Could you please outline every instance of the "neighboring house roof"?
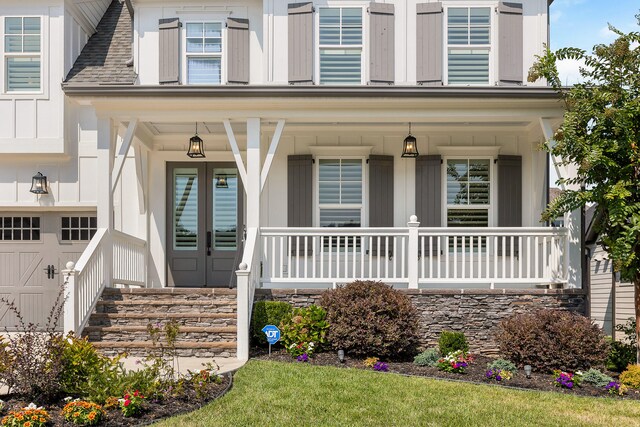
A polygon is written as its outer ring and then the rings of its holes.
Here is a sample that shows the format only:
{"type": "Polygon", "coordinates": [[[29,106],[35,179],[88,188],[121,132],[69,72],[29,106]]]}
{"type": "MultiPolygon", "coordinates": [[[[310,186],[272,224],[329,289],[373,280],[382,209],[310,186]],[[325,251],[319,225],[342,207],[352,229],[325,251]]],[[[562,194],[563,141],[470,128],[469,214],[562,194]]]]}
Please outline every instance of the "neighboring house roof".
{"type": "Polygon", "coordinates": [[[557,197],[561,194],[562,190],[558,188],[552,187],[550,188],[549,189],[549,203],[553,202],[557,197]]]}
{"type": "Polygon", "coordinates": [[[73,67],[65,79],[65,85],[85,84],[100,85],[131,85],[136,82],[137,76],[132,67],[126,64],[132,57],[131,48],[131,18],[126,7],[117,0],[113,0],[96,29],[96,32],[89,40],[76,60],[73,67]]]}
{"type": "Polygon", "coordinates": [[[584,238],[586,244],[593,244],[597,242],[599,234],[596,230],[598,220],[598,216],[596,215],[597,209],[597,203],[586,208],[585,213],[585,234],[584,238]]]}

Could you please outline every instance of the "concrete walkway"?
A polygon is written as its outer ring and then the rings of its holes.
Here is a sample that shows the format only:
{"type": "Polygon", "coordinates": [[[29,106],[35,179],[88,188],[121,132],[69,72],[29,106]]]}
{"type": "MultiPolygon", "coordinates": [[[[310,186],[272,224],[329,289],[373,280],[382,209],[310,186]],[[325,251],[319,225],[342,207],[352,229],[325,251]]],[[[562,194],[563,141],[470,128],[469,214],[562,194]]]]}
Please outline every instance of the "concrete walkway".
{"type": "MultiPolygon", "coordinates": [[[[188,370],[197,371],[203,369],[203,364],[213,362],[219,366],[219,370],[218,373],[225,373],[236,370],[245,364],[236,358],[212,357],[214,358],[196,357],[178,357],[179,370],[181,374],[186,374],[188,370]]],[[[133,357],[132,356],[121,359],[126,369],[138,369],[142,367],[141,361],[142,357],[133,357]]]]}

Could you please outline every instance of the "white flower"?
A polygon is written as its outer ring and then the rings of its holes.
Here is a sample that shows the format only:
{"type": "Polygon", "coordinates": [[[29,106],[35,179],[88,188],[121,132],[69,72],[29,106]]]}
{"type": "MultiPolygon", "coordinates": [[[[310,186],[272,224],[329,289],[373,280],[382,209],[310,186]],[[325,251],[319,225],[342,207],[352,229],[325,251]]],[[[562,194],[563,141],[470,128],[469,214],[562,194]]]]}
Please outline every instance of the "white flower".
{"type": "Polygon", "coordinates": [[[70,344],[73,344],[73,342],[72,338],[68,337],[70,338],[67,338],[67,342],[70,344]]]}
{"type": "Polygon", "coordinates": [[[314,343],[312,342],[310,342],[308,346],[311,350],[314,346],[314,343]]]}
{"type": "Polygon", "coordinates": [[[120,403],[124,403],[125,399],[123,398],[119,398],[121,399],[118,399],[119,404],[120,403]]]}
{"type": "Polygon", "coordinates": [[[37,407],[32,401],[28,406],[23,408],[23,410],[41,410],[44,408],[42,407],[37,407]]]}

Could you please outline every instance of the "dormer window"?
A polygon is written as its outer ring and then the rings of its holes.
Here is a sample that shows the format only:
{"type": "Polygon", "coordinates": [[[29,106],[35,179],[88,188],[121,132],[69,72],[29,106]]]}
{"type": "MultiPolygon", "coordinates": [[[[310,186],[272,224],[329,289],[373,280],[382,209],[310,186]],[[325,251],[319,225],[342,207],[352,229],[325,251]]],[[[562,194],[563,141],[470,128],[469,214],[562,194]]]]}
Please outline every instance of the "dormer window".
{"type": "Polygon", "coordinates": [[[5,92],[39,92],[41,88],[41,19],[37,17],[6,17],[4,23],[4,51],[5,85],[5,92]]]}
{"type": "Polygon", "coordinates": [[[222,22],[190,22],[185,25],[186,50],[185,48],[186,84],[203,84],[212,85],[221,84],[223,79],[222,72],[222,22]]]}
{"type": "Polygon", "coordinates": [[[447,9],[448,79],[448,84],[475,85],[489,84],[489,72],[491,37],[491,9],[487,7],[452,7],[447,9]]]}
{"type": "Polygon", "coordinates": [[[341,84],[362,84],[363,80],[362,71],[363,29],[363,8],[319,8],[319,83],[324,85],[341,84]]]}

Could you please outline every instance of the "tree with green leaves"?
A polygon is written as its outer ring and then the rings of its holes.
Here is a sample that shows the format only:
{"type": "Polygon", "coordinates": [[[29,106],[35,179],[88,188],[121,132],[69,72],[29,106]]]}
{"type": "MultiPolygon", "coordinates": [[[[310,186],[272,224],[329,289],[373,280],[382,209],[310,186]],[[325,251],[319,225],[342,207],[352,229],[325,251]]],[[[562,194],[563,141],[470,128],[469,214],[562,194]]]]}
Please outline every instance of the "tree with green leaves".
{"type": "MultiPolygon", "coordinates": [[[[563,163],[577,166],[577,176],[570,178],[561,178],[558,183],[568,188],[546,208],[542,219],[548,220],[587,205],[596,204],[596,229],[600,234],[603,245],[621,276],[634,284],[635,294],[636,334],[640,338],[640,31],[624,33],[610,26],[618,38],[610,44],[595,45],[591,54],[576,48],[565,48],[539,56],[529,72],[528,81],[533,82],[543,78],[560,94],[566,106],[563,122],[553,137],[553,142],[546,145],[548,151],[563,163]],[[562,86],[556,64],[565,59],[579,60],[584,64],[579,71],[584,81],[568,88],[562,86]]],[[[640,14],[636,16],[640,27],[640,14]]]]}

